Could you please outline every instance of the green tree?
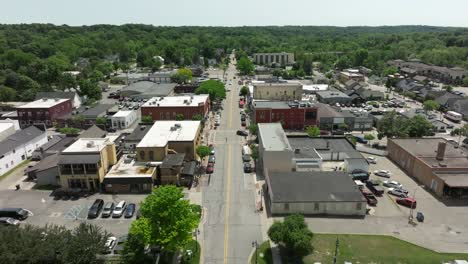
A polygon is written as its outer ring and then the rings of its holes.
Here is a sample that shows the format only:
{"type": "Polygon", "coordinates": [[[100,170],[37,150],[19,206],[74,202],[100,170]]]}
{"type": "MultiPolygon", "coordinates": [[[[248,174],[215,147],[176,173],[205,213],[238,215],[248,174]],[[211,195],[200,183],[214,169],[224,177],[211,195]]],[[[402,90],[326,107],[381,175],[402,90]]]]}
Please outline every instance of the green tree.
{"type": "Polygon", "coordinates": [[[256,163],[259,157],[259,154],[257,145],[253,144],[250,146],[251,150],[251,157],[254,161],[256,163]]]}
{"type": "Polygon", "coordinates": [[[346,131],[347,131],[349,127],[348,126],[346,123],[339,124],[339,129],[346,131]]]}
{"type": "Polygon", "coordinates": [[[417,115],[410,119],[408,123],[407,132],[409,137],[419,137],[428,136],[432,132],[433,126],[431,122],[430,122],[424,117],[417,115]]]}
{"type": "Polygon", "coordinates": [[[424,110],[426,111],[427,114],[427,112],[439,109],[439,105],[436,101],[432,100],[428,100],[423,103],[424,110]]]}
{"type": "Polygon", "coordinates": [[[254,66],[251,60],[244,56],[237,61],[237,63],[236,67],[239,71],[241,75],[248,75],[254,71],[254,66]]]}
{"type": "Polygon", "coordinates": [[[313,236],[313,234],[308,228],[306,224],[302,215],[297,214],[293,214],[286,217],[283,222],[274,222],[272,226],[269,228],[268,233],[269,238],[275,243],[285,248],[287,252],[290,256],[294,256],[299,258],[306,255],[311,252],[313,248],[311,244],[313,236]]]}
{"type": "Polygon", "coordinates": [[[391,111],[384,115],[382,119],[377,123],[378,138],[381,139],[384,137],[392,138],[393,137],[407,137],[407,130],[408,120],[398,115],[395,111],[391,111]]]}
{"type": "MultiPolygon", "coordinates": [[[[192,240],[192,232],[198,225],[201,217],[188,200],[183,199],[184,195],[181,188],[172,185],[168,185],[153,189],[153,192],[144,199],[140,206],[141,215],[140,219],[132,222],[129,232],[129,236],[135,236],[141,239],[142,245],[157,246],[162,247],[165,251],[174,252],[180,250],[192,240]]],[[[129,253],[129,249],[125,252],[129,253]]]]}
{"type": "Polygon", "coordinates": [[[217,80],[207,80],[209,81],[204,81],[195,91],[196,94],[209,94],[211,102],[216,101],[214,100],[222,99],[226,98],[226,91],[223,83],[217,80]]]}
{"type": "Polygon", "coordinates": [[[320,129],[316,126],[308,126],[307,128],[306,126],[306,131],[309,137],[315,137],[320,136],[320,129]]]}
{"type": "Polygon", "coordinates": [[[195,114],[197,115],[193,115],[192,118],[193,121],[201,121],[203,118],[203,116],[199,114],[195,114]]]}
{"type": "Polygon", "coordinates": [[[202,161],[206,156],[210,155],[211,150],[210,149],[208,146],[204,145],[200,145],[196,148],[196,152],[197,154],[200,158],[202,161]]]}
{"type": "Polygon", "coordinates": [[[465,77],[463,80],[463,85],[464,87],[468,87],[468,77],[465,77]]]}
{"type": "Polygon", "coordinates": [[[175,119],[176,121],[180,121],[185,119],[184,115],[182,114],[176,114],[175,119]]]}
{"type": "Polygon", "coordinates": [[[392,75],[398,72],[398,69],[394,66],[390,66],[386,68],[382,71],[382,77],[385,77],[389,75],[392,75]]]}
{"type": "Polygon", "coordinates": [[[16,90],[12,88],[4,86],[0,86],[0,102],[4,102],[13,101],[16,99],[16,94],[17,96],[16,90]]]}
{"type": "Polygon", "coordinates": [[[76,88],[77,86],[77,82],[75,78],[75,77],[70,74],[66,73],[62,73],[59,77],[58,79],[57,88],[63,91],[63,90],[71,88],[76,88]]]}
{"type": "Polygon", "coordinates": [[[190,69],[186,68],[181,68],[176,71],[178,72],[174,74],[170,77],[172,81],[180,84],[181,83],[187,83],[192,80],[192,72],[190,69]]]}
{"type": "Polygon", "coordinates": [[[93,81],[85,79],[83,79],[79,81],[80,93],[82,95],[86,95],[87,97],[91,99],[100,100],[102,95],[101,89],[99,86],[97,81],[93,81]]]}
{"type": "Polygon", "coordinates": [[[151,116],[147,115],[146,116],[142,116],[141,118],[141,122],[147,124],[153,124],[153,120],[151,116]]]}
{"type": "Polygon", "coordinates": [[[258,125],[254,123],[252,123],[248,126],[250,127],[248,128],[251,134],[251,135],[255,135],[256,137],[258,134],[258,125]]]}
{"type": "Polygon", "coordinates": [[[248,87],[244,86],[240,89],[240,95],[244,97],[248,95],[249,93],[249,91],[248,87]]]}
{"type": "Polygon", "coordinates": [[[80,131],[80,129],[71,127],[62,127],[64,128],[59,128],[58,131],[63,134],[70,135],[78,135],[80,131]]]}
{"type": "Polygon", "coordinates": [[[96,124],[106,125],[107,123],[107,119],[104,117],[97,117],[96,120],[96,124]]]}
{"type": "Polygon", "coordinates": [[[443,85],[442,89],[444,89],[448,92],[452,92],[453,91],[453,87],[449,85],[443,85]]]}
{"type": "Polygon", "coordinates": [[[376,138],[371,134],[366,134],[365,136],[364,134],[364,139],[366,139],[370,144],[370,141],[374,140],[376,138]]]}

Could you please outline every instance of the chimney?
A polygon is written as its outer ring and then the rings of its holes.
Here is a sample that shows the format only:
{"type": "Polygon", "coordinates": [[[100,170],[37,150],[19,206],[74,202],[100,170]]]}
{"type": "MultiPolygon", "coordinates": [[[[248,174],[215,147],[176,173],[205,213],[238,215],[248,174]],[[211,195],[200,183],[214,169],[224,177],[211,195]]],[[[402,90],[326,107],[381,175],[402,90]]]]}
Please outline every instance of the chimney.
{"type": "Polygon", "coordinates": [[[439,142],[438,145],[437,153],[436,158],[438,160],[444,160],[445,153],[446,147],[446,142],[439,142]]]}

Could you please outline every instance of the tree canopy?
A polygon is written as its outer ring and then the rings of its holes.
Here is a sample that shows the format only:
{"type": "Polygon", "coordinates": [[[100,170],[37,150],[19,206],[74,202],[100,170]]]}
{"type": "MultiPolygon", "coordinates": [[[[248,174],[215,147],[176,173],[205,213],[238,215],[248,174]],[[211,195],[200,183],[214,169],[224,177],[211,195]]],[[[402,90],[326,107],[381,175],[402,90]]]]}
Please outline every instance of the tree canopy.
{"type": "Polygon", "coordinates": [[[439,109],[439,105],[436,101],[432,100],[426,100],[423,104],[424,109],[426,112],[429,111],[437,110],[439,109]]]}
{"type": "Polygon", "coordinates": [[[182,83],[187,83],[191,81],[192,79],[192,72],[190,69],[186,68],[181,68],[176,71],[178,72],[174,74],[170,77],[173,82],[181,84],[182,83]]]}
{"type": "Polygon", "coordinates": [[[251,60],[244,56],[245,57],[241,57],[237,62],[237,64],[236,66],[239,71],[241,75],[248,75],[254,71],[254,66],[251,60]]]}
{"type": "Polygon", "coordinates": [[[211,151],[209,147],[205,145],[200,145],[196,148],[196,152],[198,156],[202,159],[203,159],[210,154],[211,151]]]}
{"type": "Polygon", "coordinates": [[[307,128],[306,126],[306,131],[309,137],[315,137],[320,136],[320,129],[316,126],[308,126],[307,128]]]}
{"type": "Polygon", "coordinates": [[[209,94],[210,100],[212,102],[218,99],[222,99],[226,98],[226,92],[224,84],[220,81],[216,80],[209,80],[202,82],[202,83],[195,91],[196,94],[209,94]]]}
{"type": "Polygon", "coordinates": [[[389,138],[396,137],[404,138],[407,137],[418,137],[427,136],[431,134],[433,126],[430,122],[423,117],[419,115],[417,115],[409,119],[398,115],[395,111],[391,111],[383,116],[383,117],[377,124],[378,138],[389,137],[389,138]]]}
{"type": "Polygon", "coordinates": [[[306,255],[312,251],[312,243],[313,234],[308,228],[306,224],[302,215],[295,214],[285,217],[283,222],[275,221],[268,231],[268,235],[273,242],[280,245],[285,247],[289,254],[298,257],[306,255]]]}

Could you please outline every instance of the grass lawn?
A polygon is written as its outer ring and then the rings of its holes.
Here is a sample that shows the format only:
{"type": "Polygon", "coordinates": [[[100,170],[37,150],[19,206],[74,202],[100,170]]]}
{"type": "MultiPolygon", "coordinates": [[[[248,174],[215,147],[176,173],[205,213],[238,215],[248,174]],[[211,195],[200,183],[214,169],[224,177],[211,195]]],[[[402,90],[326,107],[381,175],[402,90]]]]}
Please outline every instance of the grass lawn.
{"type": "Polygon", "coordinates": [[[184,252],[184,256],[181,263],[184,264],[199,264],[200,262],[200,247],[199,243],[195,240],[193,240],[185,247],[184,252]],[[189,250],[192,252],[191,256],[189,256],[186,254],[187,250],[189,250]]]}
{"type": "MultiPolygon", "coordinates": [[[[269,264],[273,263],[272,259],[272,255],[269,241],[264,241],[260,246],[257,253],[258,253],[258,257],[257,262],[259,264],[269,264]]],[[[255,264],[256,257],[254,253],[250,261],[251,264],[255,264]]]]}
{"type": "MultiPolygon", "coordinates": [[[[441,254],[398,239],[390,236],[364,235],[338,235],[339,241],[339,250],[337,263],[342,263],[345,261],[349,261],[353,263],[370,263],[381,264],[385,263],[394,264],[401,264],[405,263],[412,264],[439,264],[443,261],[452,261],[455,259],[468,259],[468,254],[441,254]]],[[[314,247],[314,252],[303,259],[306,264],[317,262],[328,263],[333,263],[333,259],[337,235],[333,234],[315,234],[312,243],[314,247]]]]}

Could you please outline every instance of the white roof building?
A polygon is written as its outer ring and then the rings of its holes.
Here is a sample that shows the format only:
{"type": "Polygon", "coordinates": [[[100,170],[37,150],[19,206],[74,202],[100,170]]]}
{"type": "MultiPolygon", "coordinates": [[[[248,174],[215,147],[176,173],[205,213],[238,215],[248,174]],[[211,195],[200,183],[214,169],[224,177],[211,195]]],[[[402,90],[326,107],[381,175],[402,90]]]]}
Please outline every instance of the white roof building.
{"type": "Polygon", "coordinates": [[[107,146],[105,145],[112,143],[108,138],[80,138],[66,149],[61,152],[64,153],[80,153],[95,152],[99,152],[107,146]]]}
{"type": "Polygon", "coordinates": [[[200,95],[194,95],[176,96],[158,97],[154,97],[147,101],[142,107],[179,107],[186,106],[197,107],[206,103],[209,97],[209,94],[202,94],[200,95]]]}
{"type": "Polygon", "coordinates": [[[43,98],[45,99],[40,99],[17,107],[17,109],[36,108],[49,108],[69,100],[70,99],[61,99],[57,98],[53,99],[49,99],[43,98]]]}
{"type": "Polygon", "coordinates": [[[163,147],[167,145],[171,141],[194,141],[197,135],[201,122],[199,121],[156,121],[151,128],[137,146],[137,148],[144,147],[163,147]]]}

